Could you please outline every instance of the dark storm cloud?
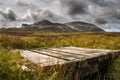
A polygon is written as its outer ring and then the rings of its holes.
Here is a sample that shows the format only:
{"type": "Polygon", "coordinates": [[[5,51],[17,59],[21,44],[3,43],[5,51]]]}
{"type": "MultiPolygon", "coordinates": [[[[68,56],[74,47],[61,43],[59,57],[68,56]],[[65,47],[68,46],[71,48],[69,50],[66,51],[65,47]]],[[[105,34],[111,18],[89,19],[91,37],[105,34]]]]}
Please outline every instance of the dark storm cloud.
{"type": "Polygon", "coordinates": [[[120,20],[120,9],[117,9],[119,10],[115,10],[117,11],[113,13],[113,17],[111,18],[114,18],[118,20],[120,20]]]}
{"type": "MultiPolygon", "coordinates": [[[[120,5],[119,4],[120,4],[120,0],[89,0],[95,4],[92,4],[95,7],[94,9],[96,9],[97,12],[99,12],[97,13],[99,16],[105,19],[105,18],[114,23],[117,23],[120,22],[120,5]],[[97,9],[98,6],[99,6],[99,8],[101,8],[101,9],[97,9]],[[100,13],[102,13],[102,15],[100,16],[100,13]]],[[[100,21],[102,21],[100,20],[100,21]]],[[[103,21],[104,22],[104,20],[103,21]]],[[[97,20],[97,19],[96,19],[97,20]]],[[[97,22],[97,21],[96,22],[97,22]]]]}
{"type": "Polygon", "coordinates": [[[71,7],[69,13],[71,14],[69,15],[82,14],[86,14],[87,13],[86,9],[86,5],[82,3],[73,3],[71,7]]]}
{"type": "Polygon", "coordinates": [[[61,4],[63,7],[64,10],[64,6],[66,8],[68,12],[66,12],[70,15],[84,14],[88,13],[87,12],[87,8],[88,8],[87,4],[83,1],[79,0],[60,0],[61,4]]]}
{"type": "Polygon", "coordinates": [[[17,17],[15,13],[9,8],[8,7],[5,11],[1,9],[0,10],[0,15],[4,18],[11,21],[16,21],[16,17],[17,17]]]}
{"type": "Polygon", "coordinates": [[[112,6],[112,4],[114,3],[109,0],[89,0],[96,4],[102,7],[103,7],[107,6],[105,7],[109,6],[107,7],[111,6],[112,6]]]}
{"type": "Polygon", "coordinates": [[[106,19],[99,18],[95,20],[97,22],[95,23],[102,24],[107,24],[108,23],[106,19]]]}

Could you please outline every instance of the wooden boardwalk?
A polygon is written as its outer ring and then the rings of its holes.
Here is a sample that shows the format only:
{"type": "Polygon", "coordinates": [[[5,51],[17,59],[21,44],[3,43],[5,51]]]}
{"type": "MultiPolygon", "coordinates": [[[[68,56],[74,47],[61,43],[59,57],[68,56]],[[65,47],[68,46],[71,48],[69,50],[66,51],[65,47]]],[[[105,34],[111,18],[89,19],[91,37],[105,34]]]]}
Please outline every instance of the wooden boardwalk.
{"type": "Polygon", "coordinates": [[[120,50],[110,50],[94,49],[83,48],[73,47],[58,47],[60,48],[55,48],[39,49],[27,50],[23,50],[21,51],[21,55],[30,61],[43,67],[48,66],[59,65],[57,64],[64,65],[69,64],[69,66],[72,66],[77,70],[75,71],[79,71],[83,76],[86,75],[96,72],[100,70],[106,65],[109,60],[113,59],[119,55],[120,54],[120,50]],[[77,68],[75,67],[74,66],[77,66],[77,68]]]}

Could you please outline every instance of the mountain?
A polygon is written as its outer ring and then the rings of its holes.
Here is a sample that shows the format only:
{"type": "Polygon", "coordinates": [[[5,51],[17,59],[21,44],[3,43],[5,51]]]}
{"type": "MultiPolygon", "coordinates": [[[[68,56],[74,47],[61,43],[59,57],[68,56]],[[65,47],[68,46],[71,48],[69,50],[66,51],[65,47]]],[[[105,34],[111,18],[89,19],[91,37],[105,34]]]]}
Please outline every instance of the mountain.
{"type": "Polygon", "coordinates": [[[89,32],[104,32],[104,30],[100,28],[93,24],[83,22],[77,21],[73,22],[65,23],[65,24],[75,30],[87,32],[91,31],[89,32]]]}
{"type": "Polygon", "coordinates": [[[38,22],[37,22],[30,25],[26,24],[22,24],[22,28],[31,30],[35,30],[48,31],[54,31],[58,32],[69,31],[75,31],[90,32],[103,32],[105,31],[101,29],[96,26],[96,25],[88,23],[78,21],[66,23],[62,24],[63,23],[55,23],[51,22],[48,20],[43,20],[38,22]]]}

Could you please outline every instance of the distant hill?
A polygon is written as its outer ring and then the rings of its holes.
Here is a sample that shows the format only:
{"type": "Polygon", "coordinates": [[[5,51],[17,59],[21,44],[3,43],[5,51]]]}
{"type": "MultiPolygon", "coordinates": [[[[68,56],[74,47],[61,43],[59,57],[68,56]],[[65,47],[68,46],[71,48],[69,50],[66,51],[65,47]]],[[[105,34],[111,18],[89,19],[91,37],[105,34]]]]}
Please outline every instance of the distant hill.
{"type": "Polygon", "coordinates": [[[63,24],[59,23],[54,23],[47,20],[44,20],[40,21],[30,25],[26,24],[22,24],[22,28],[31,30],[35,30],[48,31],[54,31],[59,32],[63,31],[61,32],[66,31],[75,31],[90,32],[103,32],[105,31],[101,29],[96,26],[96,25],[88,23],[78,21],[66,23],[63,24]]]}

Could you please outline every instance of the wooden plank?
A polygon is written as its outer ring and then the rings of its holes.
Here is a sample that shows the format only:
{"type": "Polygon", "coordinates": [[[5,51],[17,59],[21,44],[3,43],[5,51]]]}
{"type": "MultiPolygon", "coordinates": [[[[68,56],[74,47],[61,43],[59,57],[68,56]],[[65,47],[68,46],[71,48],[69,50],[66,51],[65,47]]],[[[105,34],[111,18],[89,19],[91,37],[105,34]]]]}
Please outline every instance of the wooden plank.
{"type": "Polygon", "coordinates": [[[68,49],[69,51],[69,49],[77,51],[82,51],[86,54],[99,55],[99,56],[106,55],[110,54],[117,55],[119,54],[120,50],[116,50],[102,49],[93,49],[85,48],[71,47],[63,47],[65,48],[61,47],[62,49],[66,49],[67,50],[68,49]]]}
{"type": "Polygon", "coordinates": [[[46,66],[59,64],[63,64],[67,62],[67,61],[62,59],[56,58],[49,56],[41,54],[27,50],[23,50],[25,51],[21,51],[21,55],[25,58],[32,62],[33,63],[37,64],[41,66],[46,66]]]}
{"type": "Polygon", "coordinates": [[[35,52],[40,54],[45,55],[56,58],[61,59],[68,61],[70,61],[70,59],[68,59],[63,56],[56,54],[44,51],[35,50],[31,50],[29,51],[35,52]]]}
{"type": "MultiPolygon", "coordinates": [[[[71,59],[69,60],[75,60],[80,59],[78,60],[85,58],[90,57],[86,55],[87,56],[83,55],[77,54],[70,53],[72,52],[67,52],[61,51],[50,49],[43,49],[39,51],[44,51],[50,53],[50,55],[56,54],[55,55],[55,56],[59,56],[60,57],[61,56],[65,58],[73,58],[71,59]]],[[[39,49],[38,48],[38,50],[39,50],[39,49]]]]}
{"type": "Polygon", "coordinates": [[[113,50],[101,49],[95,49],[85,48],[73,47],[60,47],[60,49],[69,49],[74,50],[81,51],[89,53],[93,53],[91,54],[96,53],[100,53],[98,52],[102,53],[100,52],[106,52],[104,53],[108,52],[119,51],[117,50],[113,50]]]}
{"type": "MultiPolygon", "coordinates": [[[[59,51],[57,52],[62,52],[69,53],[73,55],[84,56],[87,58],[100,56],[102,54],[98,52],[97,52],[90,54],[88,51],[88,54],[85,50],[83,51],[74,50],[65,48],[66,49],[62,48],[49,48],[50,50],[59,51]]],[[[104,53],[103,52],[103,54],[104,54],[104,53]]],[[[106,52],[106,54],[107,54],[107,53],[106,52]]]]}

